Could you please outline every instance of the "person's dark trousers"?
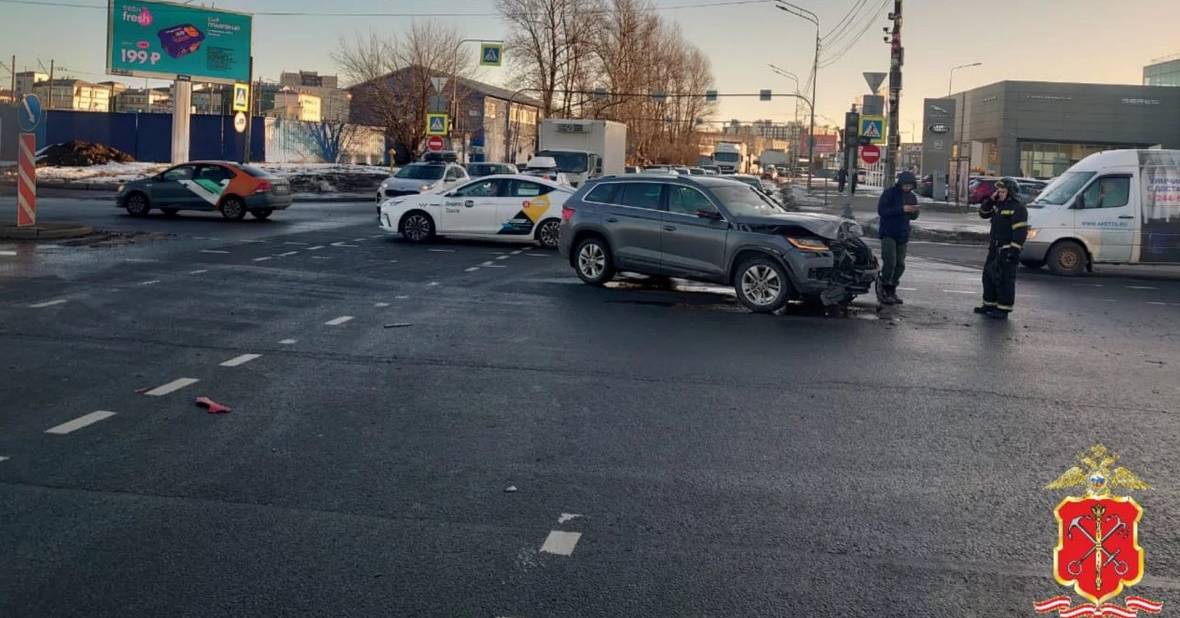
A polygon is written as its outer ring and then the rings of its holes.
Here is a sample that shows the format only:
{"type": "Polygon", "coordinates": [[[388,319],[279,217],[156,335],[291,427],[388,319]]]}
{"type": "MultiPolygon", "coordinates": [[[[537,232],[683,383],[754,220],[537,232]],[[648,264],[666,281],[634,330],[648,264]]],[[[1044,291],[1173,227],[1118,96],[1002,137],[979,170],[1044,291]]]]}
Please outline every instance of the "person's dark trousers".
{"type": "Polygon", "coordinates": [[[845,180],[842,179],[838,181],[838,193],[843,193],[845,186],[845,180]]]}
{"type": "Polygon", "coordinates": [[[908,242],[890,237],[880,238],[882,268],[880,274],[880,281],[886,288],[888,292],[892,294],[905,270],[905,261],[908,242]]]}
{"type": "Polygon", "coordinates": [[[982,276],[983,288],[983,307],[994,308],[1011,313],[1014,307],[1017,261],[1006,259],[995,242],[990,245],[982,276]]]}

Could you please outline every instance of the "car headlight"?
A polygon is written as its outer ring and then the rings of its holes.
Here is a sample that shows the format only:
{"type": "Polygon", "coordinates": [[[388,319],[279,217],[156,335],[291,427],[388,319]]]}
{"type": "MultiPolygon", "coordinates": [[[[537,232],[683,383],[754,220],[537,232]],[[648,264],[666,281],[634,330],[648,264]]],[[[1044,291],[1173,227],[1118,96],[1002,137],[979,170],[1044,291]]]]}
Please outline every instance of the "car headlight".
{"type": "Polygon", "coordinates": [[[829,249],[826,243],[821,240],[816,238],[798,237],[786,237],[786,240],[793,246],[801,251],[808,252],[827,252],[829,249]]]}
{"type": "Polygon", "coordinates": [[[1026,238],[1026,242],[1035,239],[1038,234],[1039,230],[1034,228],[1030,228],[1026,238]]]}
{"type": "Polygon", "coordinates": [[[424,184],[418,189],[423,192],[430,190],[434,185],[432,184],[424,184]]]}
{"type": "Polygon", "coordinates": [[[123,184],[119,184],[116,191],[117,193],[121,193],[125,190],[125,185],[123,184]]]}

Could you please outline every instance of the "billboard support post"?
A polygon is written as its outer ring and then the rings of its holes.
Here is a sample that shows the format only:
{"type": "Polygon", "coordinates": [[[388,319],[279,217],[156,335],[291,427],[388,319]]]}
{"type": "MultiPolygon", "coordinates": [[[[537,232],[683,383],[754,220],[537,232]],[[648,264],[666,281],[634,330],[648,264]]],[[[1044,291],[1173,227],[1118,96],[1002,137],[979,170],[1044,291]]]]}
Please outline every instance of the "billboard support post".
{"type": "Polygon", "coordinates": [[[173,83],[172,141],[171,160],[174,165],[186,162],[189,158],[189,152],[191,117],[191,103],[192,81],[178,80],[173,83]]]}
{"type": "MultiPolygon", "coordinates": [[[[253,119],[254,113],[254,93],[250,92],[247,97],[248,104],[246,112],[247,124],[244,134],[244,141],[242,157],[242,163],[250,163],[253,119]]],[[[249,75],[247,83],[253,85],[253,58],[251,54],[249,61],[249,75]]]]}

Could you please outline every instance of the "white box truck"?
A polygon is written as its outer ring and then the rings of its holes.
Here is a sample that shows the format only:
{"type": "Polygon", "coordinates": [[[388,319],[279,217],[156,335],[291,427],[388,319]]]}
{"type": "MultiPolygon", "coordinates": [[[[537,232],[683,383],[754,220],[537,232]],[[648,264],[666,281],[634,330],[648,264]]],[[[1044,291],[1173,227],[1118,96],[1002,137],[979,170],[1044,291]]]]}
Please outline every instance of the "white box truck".
{"type": "Polygon", "coordinates": [[[1047,264],[1054,274],[1079,275],[1096,264],[1180,264],[1180,150],[1147,149],[1143,150],[1112,150],[1089,155],[1052,181],[1031,203],[1027,204],[1030,230],[1021,252],[1021,260],[1027,267],[1038,268],[1047,264]]]}
{"type": "Polygon", "coordinates": [[[745,144],[738,142],[718,142],[714,147],[713,159],[720,170],[722,174],[746,173],[747,167],[745,153],[745,144]]]}
{"type": "Polygon", "coordinates": [[[534,155],[552,157],[556,160],[559,171],[563,172],[573,186],[577,187],[590,178],[603,175],[624,174],[627,128],[625,124],[607,120],[581,119],[546,119],[541,122],[539,133],[539,149],[534,155]]]}

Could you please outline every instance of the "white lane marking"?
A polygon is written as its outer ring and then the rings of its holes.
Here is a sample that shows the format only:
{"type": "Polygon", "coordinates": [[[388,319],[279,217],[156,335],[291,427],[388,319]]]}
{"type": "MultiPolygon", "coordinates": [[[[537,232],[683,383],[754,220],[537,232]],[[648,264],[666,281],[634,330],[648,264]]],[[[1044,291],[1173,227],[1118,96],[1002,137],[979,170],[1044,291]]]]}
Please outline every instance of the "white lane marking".
{"type": "Polygon", "coordinates": [[[487,266],[487,268],[506,268],[508,267],[504,265],[492,264],[487,266]]]}
{"type": "Polygon", "coordinates": [[[1145,304],[1154,305],[1164,306],[1168,305],[1168,303],[1155,301],[1147,301],[1147,303],[1145,304]]]}
{"type": "Polygon", "coordinates": [[[917,291],[917,288],[899,287],[896,289],[903,291],[917,291]]]}
{"type": "Polygon", "coordinates": [[[60,435],[64,435],[111,417],[115,415],[114,412],[99,410],[53,427],[45,431],[45,433],[60,435]]]}
{"type": "Polygon", "coordinates": [[[480,266],[491,267],[494,263],[494,262],[490,260],[481,263],[480,266]]]}
{"type": "Polygon", "coordinates": [[[0,251],[0,255],[7,256],[16,256],[17,252],[16,251],[12,251],[4,250],[5,251],[0,251]]]}
{"type": "Polygon", "coordinates": [[[318,256],[312,256],[312,259],[321,260],[329,260],[333,258],[326,256],[322,256],[316,255],[318,256]]]}
{"type": "Polygon", "coordinates": [[[437,281],[433,281],[426,284],[429,286],[437,286],[438,284],[438,282],[437,281]]]}
{"type": "Polygon", "coordinates": [[[395,299],[400,300],[404,300],[409,298],[409,296],[407,295],[399,295],[395,296],[395,299]]]}
{"type": "Polygon", "coordinates": [[[522,253],[524,251],[522,250],[515,250],[511,252],[511,255],[517,255],[522,253]]]}
{"type": "Polygon", "coordinates": [[[0,463],[9,459],[9,457],[1,456],[0,457],[0,463]]]}
{"type": "Polygon", "coordinates": [[[492,255],[503,255],[506,253],[502,251],[493,251],[489,253],[492,255]]]}
{"type": "Polygon", "coordinates": [[[945,289],[941,291],[945,293],[964,294],[975,294],[975,291],[957,290],[947,290],[945,289]]]}
{"type": "Polygon", "coordinates": [[[1157,290],[1158,288],[1151,286],[1124,286],[1128,289],[1141,290],[1157,290]]]}
{"type": "Polygon", "coordinates": [[[268,261],[274,258],[267,256],[262,256],[264,257],[253,258],[253,261],[257,262],[268,261]]]}
{"type": "Polygon", "coordinates": [[[432,248],[427,250],[430,252],[453,253],[455,253],[455,250],[451,249],[442,249],[432,248]]]}
{"type": "Polygon", "coordinates": [[[261,357],[261,354],[255,354],[247,353],[225,361],[218,365],[222,367],[236,367],[261,357]]]}
{"type": "Polygon", "coordinates": [[[276,257],[286,257],[297,254],[299,252],[297,251],[290,251],[282,253],[276,255],[276,257]]]}
{"type": "Polygon", "coordinates": [[[372,239],[379,239],[384,238],[385,235],[383,234],[378,234],[380,235],[375,235],[369,237],[372,239]]]}
{"type": "Polygon", "coordinates": [[[282,244],[289,245],[296,245],[294,246],[303,245],[307,245],[310,243],[298,241],[287,241],[282,244]]]}
{"type": "Polygon", "coordinates": [[[549,534],[540,550],[542,552],[559,555],[568,556],[572,554],[581,535],[579,532],[571,532],[552,530],[549,534]]]}
{"type": "Polygon", "coordinates": [[[306,248],[309,251],[313,251],[322,249],[326,246],[322,245],[317,245],[306,248]]]}
{"type": "Polygon", "coordinates": [[[324,323],[325,325],[334,326],[340,325],[352,320],[354,316],[340,316],[324,323]]]}
{"type": "Polygon", "coordinates": [[[203,274],[208,272],[208,270],[206,269],[200,269],[196,270],[190,271],[187,273],[191,275],[203,274]]]}
{"type": "Polygon", "coordinates": [[[374,307],[381,308],[390,306],[390,304],[386,302],[376,302],[375,304],[374,302],[374,307]]]}
{"type": "Polygon", "coordinates": [[[156,280],[150,280],[139,282],[138,285],[143,286],[153,285],[161,282],[158,279],[156,280]]]}
{"type": "Polygon", "coordinates": [[[295,339],[283,339],[278,342],[279,344],[284,345],[292,345],[296,343],[298,341],[295,339]]]}
{"type": "Polygon", "coordinates": [[[204,249],[199,252],[209,254],[229,254],[229,251],[221,250],[214,250],[204,249]]]}
{"type": "Polygon", "coordinates": [[[29,305],[30,308],[43,308],[60,304],[66,303],[68,301],[65,299],[54,299],[56,300],[47,301],[39,303],[29,305]]]}
{"type": "Polygon", "coordinates": [[[347,247],[354,248],[359,247],[359,245],[349,244],[345,241],[340,241],[336,242],[330,243],[331,246],[336,247],[347,247]]]}
{"type": "Polygon", "coordinates": [[[252,239],[240,239],[240,242],[249,243],[263,243],[268,242],[264,240],[252,239]]]}
{"type": "Polygon", "coordinates": [[[1103,284],[1095,283],[1074,283],[1071,285],[1079,287],[1103,287],[1103,284]]]}
{"type": "Polygon", "coordinates": [[[502,255],[495,258],[497,260],[505,260],[509,258],[511,256],[506,255],[502,255]]]}
{"type": "Polygon", "coordinates": [[[465,272],[471,272],[478,271],[479,269],[479,267],[470,267],[465,269],[465,272]]]}
{"type": "Polygon", "coordinates": [[[147,258],[124,258],[122,261],[126,263],[154,263],[159,262],[162,260],[147,258]]]}
{"type": "Polygon", "coordinates": [[[391,263],[396,263],[399,261],[395,259],[392,259],[388,261],[391,263]]]}
{"type": "Polygon", "coordinates": [[[147,391],[144,394],[148,396],[163,396],[179,390],[198,382],[198,379],[190,378],[180,378],[147,391]]]}
{"type": "Polygon", "coordinates": [[[561,513],[558,520],[558,524],[562,524],[566,522],[583,516],[581,514],[569,513],[561,513]]]}
{"type": "Polygon", "coordinates": [[[549,254],[541,253],[525,253],[524,255],[528,256],[529,257],[548,257],[549,254]]]}

